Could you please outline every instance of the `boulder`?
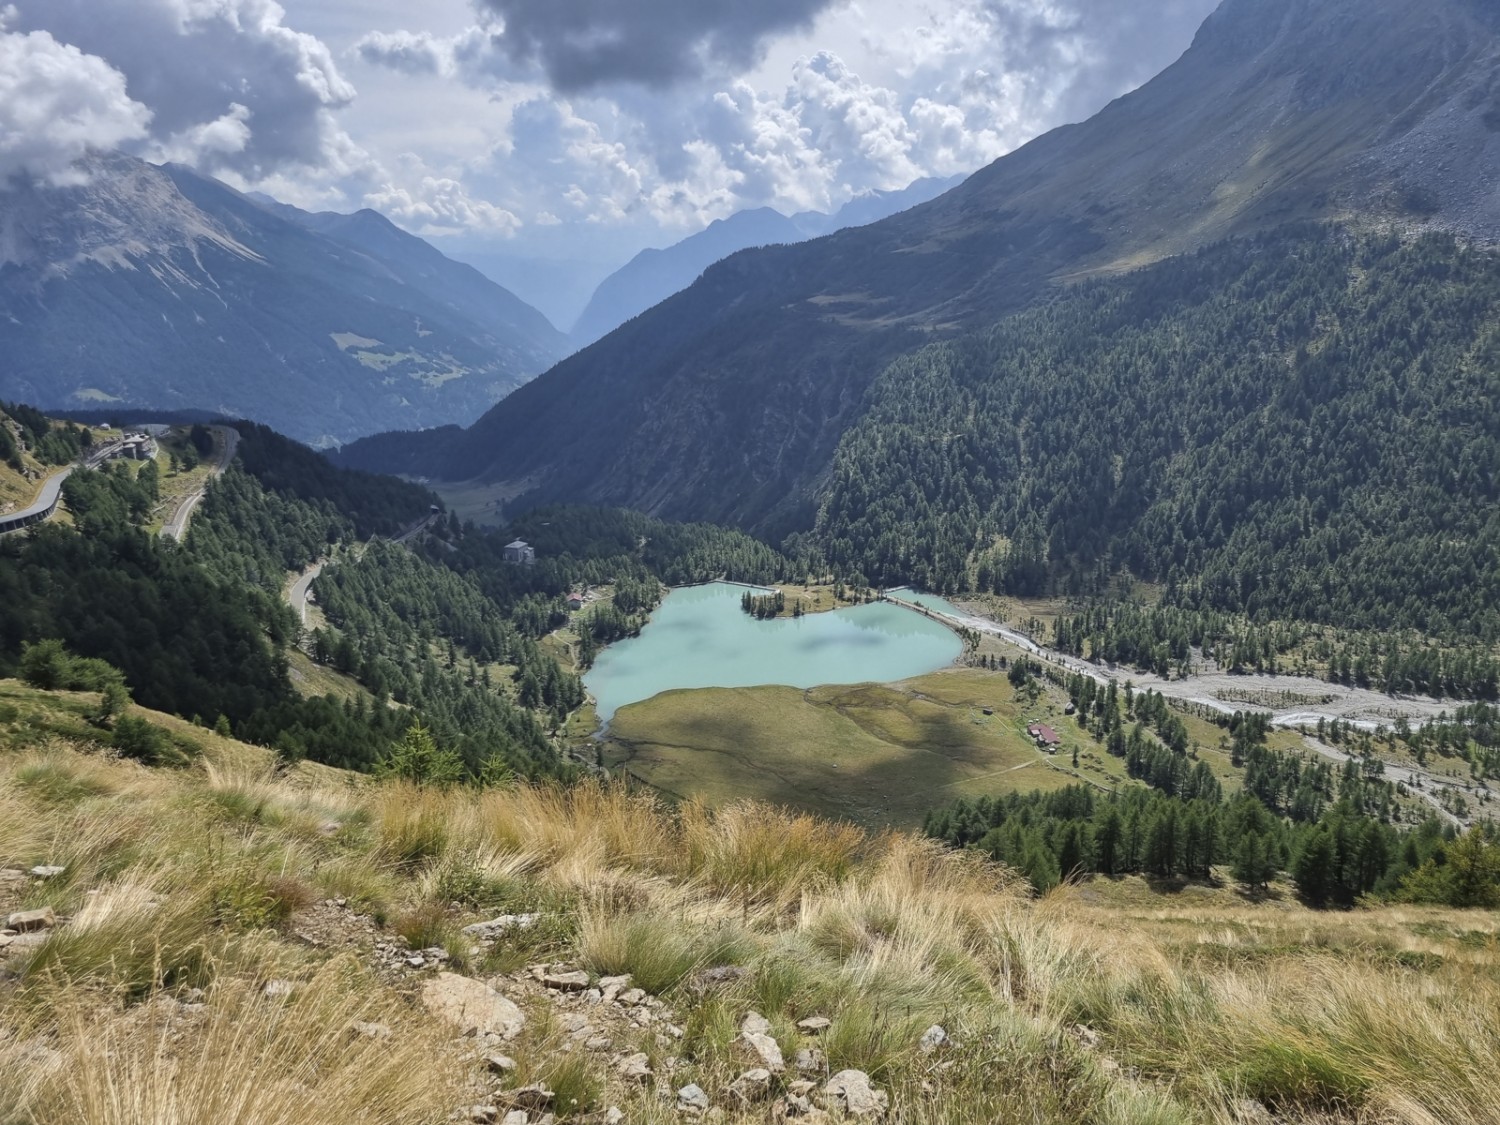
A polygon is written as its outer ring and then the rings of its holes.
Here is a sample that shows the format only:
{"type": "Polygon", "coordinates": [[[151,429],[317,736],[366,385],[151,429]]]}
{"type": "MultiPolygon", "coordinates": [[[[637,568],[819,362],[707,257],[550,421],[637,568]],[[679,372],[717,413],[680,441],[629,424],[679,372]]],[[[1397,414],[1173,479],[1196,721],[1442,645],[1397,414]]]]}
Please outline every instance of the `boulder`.
{"type": "Polygon", "coordinates": [[[742,1034],[769,1034],[772,1027],[770,1021],[758,1013],[752,1011],[743,1018],[740,1029],[742,1034]]]}
{"type": "Polygon", "coordinates": [[[51,906],[34,910],[14,912],[8,915],[4,928],[20,932],[29,932],[51,928],[56,925],[57,919],[51,906]]]}
{"type": "Polygon", "coordinates": [[[430,1013],[453,1026],[466,1035],[494,1034],[506,1039],[512,1038],[524,1028],[526,1018],[517,1005],[484,983],[449,972],[440,972],[426,983],[422,992],[422,1002],[430,1013]]]}
{"type": "Polygon", "coordinates": [[[842,1071],[832,1077],[824,1086],[822,1091],[825,1104],[830,1108],[853,1116],[873,1119],[883,1117],[889,1107],[889,1099],[885,1092],[874,1087],[865,1072],[850,1069],[842,1071]]]}

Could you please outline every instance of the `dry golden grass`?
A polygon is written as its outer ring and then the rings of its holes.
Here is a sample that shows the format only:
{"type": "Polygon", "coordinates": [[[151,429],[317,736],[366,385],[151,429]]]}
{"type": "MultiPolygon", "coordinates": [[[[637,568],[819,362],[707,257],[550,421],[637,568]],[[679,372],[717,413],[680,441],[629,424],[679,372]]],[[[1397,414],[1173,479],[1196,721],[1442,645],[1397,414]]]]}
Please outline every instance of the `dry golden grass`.
{"type": "MultiPolygon", "coordinates": [[[[336,895],[424,941],[435,934],[462,958],[461,925],[499,911],[538,911],[547,921],[507,941],[474,975],[545,959],[630,974],[669,1003],[684,1036],[662,1042],[647,1030],[615,1047],[679,1059],[671,1084],[699,1083],[734,1122],[770,1121],[771,1102],[738,1107],[728,1089],[748,1063],[734,1039],[746,1011],[764,1013],[787,1057],[812,1044],[795,1022],[814,1014],[834,1021],[818,1042],[830,1069],[863,1068],[888,1092],[900,1123],[1297,1124],[1495,1125],[1500,1119],[1500,920],[1495,915],[1405,907],[1323,915],[1283,901],[1251,905],[1226,894],[1153,895],[1137,880],[1062,888],[1039,902],[1007,871],[902,833],[875,835],[757,804],[665,810],[649,798],[597,785],[444,791],[366,782],[324,770],[280,772],[268,751],[211,741],[197,767],[157,772],[55,741],[23,752],[0,750],[0,866],[67,865],[62,878],[31,884],[0,911],[48,903],[70,920],[34,951],[8,958],[0,994],[0,1125],[162,1125],[213,1120],[299,1125],[328,1122],[438,1122],[474,1099],[476,1056],[349,950],[313,949],[293,941],[288,920],[309,901],[336,895]],[[915,1044],[928,1025],[940,1022],[960,1045],[926,1056],[915,1044]],[[359,1019],[389,1025],[390,1039],[364,1038],[348,1030],[359,1019]],[[699,971],[733,964],[744,974],[705,988],[699,971]],[[261,986],[272,977],[298,982],[290,998],[268,999],[261,986]],[[179,1004],[194,987],[205,989],[201,1012],[179,1004]]],[[[582,1108],[618,1104],[633,1123],[679,1120],[651,1088],[622,1088],[605,1057],[565,1050],[565,1033],[533,1004],[531,1029],[514,1047],[524,1077],[551,1082],[582,1108]]]]}

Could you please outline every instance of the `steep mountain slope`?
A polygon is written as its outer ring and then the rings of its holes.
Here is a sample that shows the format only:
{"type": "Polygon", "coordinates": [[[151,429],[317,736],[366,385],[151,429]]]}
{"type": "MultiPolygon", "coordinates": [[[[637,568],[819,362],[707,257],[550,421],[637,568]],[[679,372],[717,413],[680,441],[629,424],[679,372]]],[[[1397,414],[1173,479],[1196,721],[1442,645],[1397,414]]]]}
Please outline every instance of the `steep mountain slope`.
{"type": "Polygon", "coordinates": [[[264,420],[306,441],[345,441],[382,428],[469,420],[562,354],[563,340],[542,317],[503,290],[372,215],[309,218],[304,226],[220,184],[178,167],[159,168],[119,154],[90,158],[88,184],[66,189],[14,183],[0,195],[0,394],[56,408],[122,403],[166,409],[201,408],[264,420]]]}
{"type": "Polygon", "coordinates": [[[861,412],[866,390],[890,358],[937,334],[987,325],[1046,293],[1057,281],[1133,268],[1231,236],[1310,219],[1393,220],[1487,238],[1500,234],[1500,197],[1490,189],[1500,171],[1500,11],[1473,0],[1411,5],[1399,0],[1225,0],[1177,64],[1084,124],[1056,130],[1002,159],[935,201],[872,225],[799,245],[738,254],[708,270],[699,282],[562,364],[492,411],[464,435],[381,440],[350,451],[350,458],[459,479],[477,477],[529,486],[534,497],[590,499],[749,525],[767,533],[808,527],[839,436],[861,412]]]}
{"type": "Polygon", "coordinates": [[[601,283],[570,333],[575,344],[583,347],[691,284],[707,267],[735,252],[754,247],[797,242],[876,221],[932,199],[962,181],[962,176],[945,179],[922,179],[901,190],[871,193],[849,202],[832,215],[809,211],[788,217],[768,207],[738,212],[665,249],[646,249],[601,283]]]}

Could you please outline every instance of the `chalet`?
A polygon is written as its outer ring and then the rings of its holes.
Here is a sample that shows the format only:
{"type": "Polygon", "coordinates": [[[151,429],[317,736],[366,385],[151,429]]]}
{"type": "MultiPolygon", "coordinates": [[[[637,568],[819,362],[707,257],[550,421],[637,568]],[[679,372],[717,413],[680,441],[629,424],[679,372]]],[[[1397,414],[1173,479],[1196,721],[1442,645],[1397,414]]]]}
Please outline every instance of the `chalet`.
{"type": "Polygon", "coordinates": [[[576,611],[582,609],[584,604],[583,594],[576,592],[570,592],[567,596],[567,606],[570,611],[576,611]]]}
{"type": "Polygon", "coordinates": [[[1060,737],[1050,726],[1040,723],[1032,723],[1027,728],[1027,732],[1036,742],[1039,748],[1050,751],[1060,745],[1060,737]]]}
{"type": "Polygon", "coordinates": [[[521,565],[533,565],[536,560],[535,550],[523,540],[518,539],[505,546],[502,550],[502,558],[504,562],[521,565]]]}

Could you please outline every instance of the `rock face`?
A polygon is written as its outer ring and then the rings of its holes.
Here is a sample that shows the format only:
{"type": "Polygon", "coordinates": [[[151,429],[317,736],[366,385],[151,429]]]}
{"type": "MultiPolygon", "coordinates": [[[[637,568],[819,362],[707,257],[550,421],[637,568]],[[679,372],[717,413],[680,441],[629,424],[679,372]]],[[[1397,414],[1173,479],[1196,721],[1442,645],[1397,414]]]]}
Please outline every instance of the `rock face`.
{"type": "Polygon", "coordinates": [[[889,1108],[888,1094],[872,1085],[867,1074],[858,1070],[844,1070],[833,1076],[823,1087],[824,1101],[830,1108],[852,1116],[873,1119],[883,1117],[889,1108]]]}
{"type": "Polygon", "coordinates": [[[429,1012],[452,1025],[466,1035],[494,1034],[509,1040],[520,1033],[525,1025],[525,1016],[516,1004],[481,982],[452,973],[442,972],[426,984],[422,993],[422,1002],[429,1012]]]}

